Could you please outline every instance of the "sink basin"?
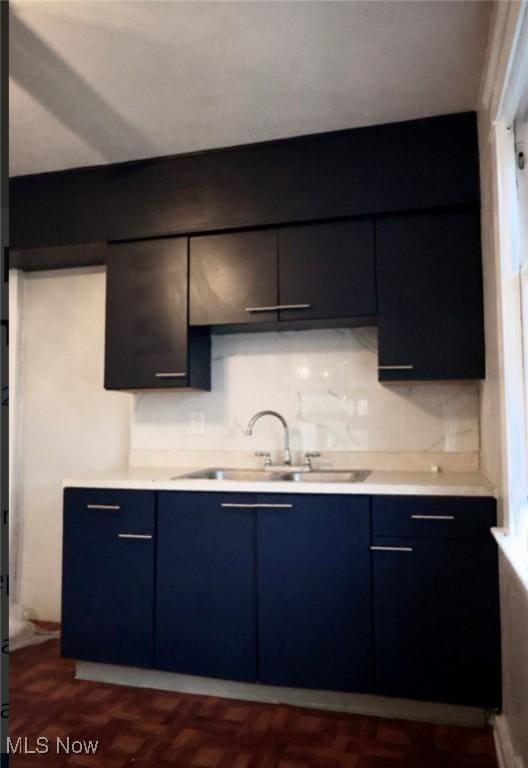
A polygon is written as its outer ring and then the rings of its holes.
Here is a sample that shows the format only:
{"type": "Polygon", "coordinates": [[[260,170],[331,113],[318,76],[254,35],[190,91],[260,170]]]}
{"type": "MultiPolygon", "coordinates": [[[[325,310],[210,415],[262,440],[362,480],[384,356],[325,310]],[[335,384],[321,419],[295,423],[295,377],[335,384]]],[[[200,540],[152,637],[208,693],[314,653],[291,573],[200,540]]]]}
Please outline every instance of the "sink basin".
{"type": "Polygon", "coordinates": [[[327,470],[319,471],[318,470],[306,472],[294,472],[282,475],[281,480],[296,482],[315,482],[319,483],[323,482],[352,483],[363,482],[369,475],[371,471],[365,470],[327,470]]]}
{"type": "Polygon", "coordinates": [[[307,483],[314,482],[358,483],[364,481],[371,472],[367,470],[333,470],[277,472],[255,469],[208,468],[184,475],[176,476],[170,479],[201,479],[245,482],[276,481],[299,482],[307,483]]]}
{"type": "Polygon", "coordinates": [[[248,482],[263,481],[269,481],[281,479],[281,475],[270,471],[254,469],[209,468],[201,470],[185,475],[179,476],[180,479],[205,479],[248,482]]]}

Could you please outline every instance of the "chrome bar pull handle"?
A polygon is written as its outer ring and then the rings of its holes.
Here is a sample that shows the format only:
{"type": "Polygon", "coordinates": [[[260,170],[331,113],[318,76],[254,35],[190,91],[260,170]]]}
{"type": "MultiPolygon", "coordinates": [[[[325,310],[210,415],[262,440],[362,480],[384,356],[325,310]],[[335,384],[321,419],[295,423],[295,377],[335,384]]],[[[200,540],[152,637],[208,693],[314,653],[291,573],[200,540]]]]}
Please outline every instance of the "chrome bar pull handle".
{"type": "Polygon", "coordinates": [[[221,507],[223,508],[234,509],[253,509],[255,508],[255,504],[249,503],[221,503],[221,507]]]}
{"type": "Polygon", "coordinates": [[[398,365],[380,365],[378,366],[378,370],[412,370],[414,369],[414,365],[410,364],[402,364],[398,365]]]}
{"type": "Polygon", "coordinates": [[[279,308],[278,307],[277,305],[273,305],[269,306],[251,307],[247,307],[246,306],[245,311],[249,313],[253,313],[266,312],[275,311],[279,308]]]}
{"type": "Polygon", "coordinates": [[[302,310],[311,308],[311,304],[284,304],[282,305],[259,306],[257,307],[246,307],[244,311],[251,313],[267,312],[281,310],[302,310]]]}
{"type": "Polygon", "coordinates": [[[185,378],[188,374],[185,372],[155,372],[155,377],[160,379],[179,378],[185,378]]]}
{"type": "Polygon", "coordinates": [[[255,505],[255,508],[260,509],[292,509],[294,504],[288,503],[260,503],[255,505]]]}
{"type": "Polygon", "coordinates": [[[455,520],[455,515],[433,515],[419,514],[411,515],[411,519],[420,520],[438,520],[442,521],[449,520],[455,520]]]}
{"type": "Polygon", "coordinates": [[[102,504],[94,504],[90,503],[86,505],[86,509],[95,510],[111,510],[118,511],[121,509],[120,505],[102,504]]]}
{"type": "Polygon", "coordinates": [[[413,547],[385,546],[372,546],[369,548],[373,551],[381,551],[402,552],[413,552],[413,547]]]}
{"type": "Polygon", "coordinates": [[[289,509],[293,508],[293,504],[287,503],[229,503],[225,502],[220,504],[222,508],[237,509],[289,509]]]}
{"type": "Polygon", "coordinates": [[[154,537],[149,534],[139,534],[123,533],[119,533],[118,536],[119,539],[123,539],[144,540],[150,540],[154,537]]]}

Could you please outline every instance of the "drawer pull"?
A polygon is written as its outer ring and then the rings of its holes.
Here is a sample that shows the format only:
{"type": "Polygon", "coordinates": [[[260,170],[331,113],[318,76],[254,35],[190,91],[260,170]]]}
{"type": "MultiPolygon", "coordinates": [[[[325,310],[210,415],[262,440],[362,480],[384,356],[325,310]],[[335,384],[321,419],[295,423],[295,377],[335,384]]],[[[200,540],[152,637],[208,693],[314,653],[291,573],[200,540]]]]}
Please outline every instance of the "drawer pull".
{"type": "Polygon", "coordinates": [[[184,378],[188,375],[187,374],[186,372],[157,372],[159,373],[155,373],[155,377],[158,378],[162,379],[167,378],[184,378]]]}
{"type": "Polygon", "coordinates": [[[308,304],[286,304],[282,305],[278,305],[277,309],[280,310],[297,310],[310,309],[312,305],[308,304]]]}
{"type": "Polygon", "coordinates": [[[258,509],[289,509],[293,508],[293,504],[285,503],[240,503],[221,503],[221,508],[258,509]]]}
{"type": "Polygon", "coordinates": [[[118,511],[121,509],[120,505],[100,504],[88,504],[87,503],[86,508],[92,510],[113,510],[118,511]]]}
{"type": "Polygon", "coordinates": [[[118,535],[119,540],[120,539],[125,539],[146,540],[150,540],[154,537],[152,535],[142,534],[120,533],[118,535]]]}
{"type": "Polygon", "coordinates": [[[411,519],[422,520],[438,520],[442,521],[449,520],[455,520],[455,515],[425,515],[415,514],[411,515],[411,519]]]}
{"type": "Polygon", "coordinates": [[[246,312],[253,313],[274,311],[281,310],[297,310],[310,309],[312,305],[308,304],[286,304],[282,305],[276,305],[256,307],[246,307],[246,312]]]}
{"type": "Polygon", "coordinates": [[[294,504],[286,503],[260,503],[255,505],[255,508],[262,509],[292,509],[294,504]]]}
{"type": "Polygon", "coordinates": [[[378,366],[378,370],[412,370],[414,369],[414,365],[410,364],[403,364],[399,365],[380,365],[378,366]]]}
{"type": "Polygon", "coordinates": [[[386,546],[371,546],[370,549],[374,551],[382,551],[403,552],[412,552],[414,548],[410,547],[386,546]]]}
{"type": "Polygon", "coordinates": [[[256,506],[254,504],[246,503],[247,504],[241,503],[221,503],[221,507],[223,508],[244,509],[252,509],[256,506]]]}

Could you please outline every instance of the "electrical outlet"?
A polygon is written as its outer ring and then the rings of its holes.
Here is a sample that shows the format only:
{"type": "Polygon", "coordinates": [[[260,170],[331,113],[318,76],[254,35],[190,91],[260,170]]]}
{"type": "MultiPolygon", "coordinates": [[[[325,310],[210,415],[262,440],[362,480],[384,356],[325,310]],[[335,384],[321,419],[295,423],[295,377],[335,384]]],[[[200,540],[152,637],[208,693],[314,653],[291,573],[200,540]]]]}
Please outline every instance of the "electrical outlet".
{"type": "Polygon", "coordinates": [[[191,412],[190,417],[190,434],[197,435],[203,435],[205,432],[205,413],[200,411],[196,412],[191,412]]]}

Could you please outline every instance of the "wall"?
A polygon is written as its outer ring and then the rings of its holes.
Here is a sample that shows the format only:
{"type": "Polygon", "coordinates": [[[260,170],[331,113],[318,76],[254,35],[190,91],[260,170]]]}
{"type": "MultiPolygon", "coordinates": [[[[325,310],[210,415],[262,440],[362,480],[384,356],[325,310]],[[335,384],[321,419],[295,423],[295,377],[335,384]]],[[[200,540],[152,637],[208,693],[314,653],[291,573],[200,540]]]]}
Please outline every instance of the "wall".
{"type": "Polygon", "coordinates": [[[144,463],[153,453],[170,455],[172,463],[177,461],[177,451],[194,458],[197,452],[231,451],[237,460],[244,451],[251,455],[254,450],[279,451],[283,444],[283,431],[277,420],[266,418],[256,424],[252,437],[245,434],[249,418],[260,409],[274,408],[284,415],[290,427],[293,451],[318,450],[329,460],[338,453],[354,453],[349,462],[367,454],[371,466],[375,456],[378,463],[387,454],[423,455],[423,466],[427,468],[439,460],[475,461],[479,449],[478,384],[395,384],[384,386],[377,382],[377,333],[375,328],[362,328],[213,336],[212,359],[212,391],[208,393],[156,393],[135,395],[131,424],[131,450],[134,463],[144,463]]]}
{"type": "MultiPolygon", "coordinates": [[[[498,490],[499,524],[508,524],[508,499],[505,463],[504,438],[504,383],[505,369],[502,350],[501,305],[499,286],[500,274],[496,219],[497,201],[494,189],[495,183],[494,148],[490,138],[490,122],[486,114],[482,112],[480,119],[483,264],[486,328],[486,358],[487,378],[481,385],[481,458],[483,469],[498,490]]],[[[503,714],[499,721],[497,731],[500,747],[504,752],[507,766],[528,766],[528,676],[527,672],[528,646],[528,579],[525,583],[504,552],[499,550],[503,687],[503,714]]]]}
{"type": "MultiPolygon", "coordinates": [[[[501,240],[508,237],[514,228],[514,222],[506,220],[499,225],[499,186],[504,196],[504,186],[498,178],[493,137],[494,125],[500,118],[501,103],[512,96],[508,81],[509,73],[516,71],[511,65],[514,40],[518,39],[517,30],[522,7],[518,2],[496,3],[490,33],[490,43],[482,92],[482,108],[479,114],[479,126],[482,214],[482,232],[487,376],[481,387],[481,457],[484,470],[493,481],[498,491],[501,524],[509,524],[509,505],[525,484],[523,477],[514,477],[508,466],[505,409],[507,386],[514,371],[504,361],[503,338],[509,331],[505,313],[501,293],[501,240]]],[[[506,545],[499,549],[503,686],[503,713],[496,720],[496,736],[501,762],[507,768],[522,768],[528,764],[528,578],[523,576],[506,545]]],[[[513,161],[513,153],[508,153],[509,162],[513,161]]]]}
{"type": "Polygon", "coordinates": [[[528,765],[528,587],[528,579],[523,583],[507,556],[500,554],[500,571],[501,593],[503,677],[503,714],[499,725],[503,748],[507,755],[510,751],[517,761],[511,760],[511,768],[521,768],[528,765]]]}
{"type": "Polygon", "coordinates": [[[20,287],[23,293],[22,331],[19,370],[19,449],[14,461],[15,479],[18,487],[16,515],[21,522],[20,534],[21,540],[20,581],[22,603],[43,619],[60,620],[61,541],[62,535],[62,479],[66,476],[97,472],[127,464],[129,394],[106,392],[103,388],[104,271],[100,269],[40,273],[26,273],[20,287]]]}

